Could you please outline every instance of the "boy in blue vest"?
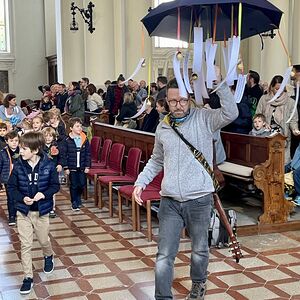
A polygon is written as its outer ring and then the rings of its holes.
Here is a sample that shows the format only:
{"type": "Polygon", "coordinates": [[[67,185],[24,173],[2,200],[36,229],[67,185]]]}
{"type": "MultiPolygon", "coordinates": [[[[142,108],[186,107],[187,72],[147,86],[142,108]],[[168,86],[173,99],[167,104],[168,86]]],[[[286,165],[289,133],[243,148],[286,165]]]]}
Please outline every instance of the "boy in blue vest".
{"type": "Polygon", "coordinates": [[[75,117],[70,119],[69,120],[70,131],[69,135],[63,143],[63,157],[65,174],[69,176],[70,188],[70,192],[72,207],[72,211],[79,211],[82,204],[81,200],[81,196],[83,192],[84,188],[86,184],[86,172],[87,174],[91,165],[90,148],[89,142],[86,136],[82,130],[82,123],[81,118],[75,117]]]}
{"type": "Polygon", "coordinates": [[[7,189],[7,183],[13,168],[14,163],[16,162],[19,156],[19,134],[15,131],[10,131],[5,135],[6,147],[0,151],[0,184],[4,184],[6,190],[9,219],[9,226],[13,226],[16,225],[16,214],[15,203],[13,194],[9,193],[7,189]]]}
{"type": "Polygon", "coordinates": [[[49,237],[49,214],[53,207],[53,195],[59,191],[60,186],[56,167],[49,157],[42,151],[45,145],[45,141],[42,133],[38,132],[27,132],[20,139],[20,157],[15,164],[11,175],[8,182],[8,189],[9,193],[13,194],[16,200],[17,218],[17,225],[21,246],[21,259],[25,276],[20,291],[21,294],[30,294],[33,284],[32,258],[31,252],[33,241],[34,232],[42,248],[44,259],[44,273],[48,274],[52,272],[54,268],[53,253],[49,237]]]}

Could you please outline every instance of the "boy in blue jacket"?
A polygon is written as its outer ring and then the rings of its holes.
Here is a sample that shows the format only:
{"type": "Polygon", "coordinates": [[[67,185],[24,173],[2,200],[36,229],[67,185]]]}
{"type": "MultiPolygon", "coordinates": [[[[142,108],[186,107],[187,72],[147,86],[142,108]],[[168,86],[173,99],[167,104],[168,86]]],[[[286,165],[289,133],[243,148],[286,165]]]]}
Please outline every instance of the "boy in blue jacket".
{"type": "Polygon", "coordinates": [[[86,136],[82,130],[82,122],[80,118],[76,117],[69,119],[70,133],[63,143],[64,169],[66,175],[69,175],[70,188],[70,192],[72,207],[72,211],[80,211],[81,203],[81,196],[83,192],[84,188],[86,184],[86,172],[87,174],[91,165],[90,148],[89,142],[86,136]]]}
{"type": "Polygon", "coordinates": [[[13,168],[14,163],[15,163],[19,156],[19,134],[15,131],[10,131],[5,135],[5,139],[7,146],[1,150],[0,155],[0,184],[4,184],[6,190],[9,219],[9,226],[14,226],[16,223],[16,211],[15,206],[14,195],[8,192],[7,185],[9,178],[13,168]]]}
{"type": "Polygon", "coordinates": [[[48,274],[52,272],[54,268],[53,253],[49,237],[49,213],[52,209],[53,205],[53,195],[59,191],[60,186],[56,167],[51,160],[43,151],[45,145],[45,141],[42,133],[38,132],[27,132],[20,139],[20,157],[15,164],[11,175],[8,182],[8,189],[9,193],[13,194],[16,200],[17,218],[17,224],[21,246],[21,259],[25,276],[20,291],[21,294],[30,294],[33,284],[33,278],[31,250],[33,242],[33,234],[35,233],[38,240],[42,248],[44,259],[44,273],[48,274]]]}

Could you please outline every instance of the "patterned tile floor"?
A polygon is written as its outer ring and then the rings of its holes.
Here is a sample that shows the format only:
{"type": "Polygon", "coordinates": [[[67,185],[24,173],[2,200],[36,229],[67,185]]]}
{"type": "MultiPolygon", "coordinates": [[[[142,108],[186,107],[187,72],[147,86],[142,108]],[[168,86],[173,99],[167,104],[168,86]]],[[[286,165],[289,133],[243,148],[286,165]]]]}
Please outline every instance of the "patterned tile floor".
{"type": "MultiPolygon", "coordinates": [[[[119,224],[116,217],[110,218],[107,209],[100,210],[94,207],[92,200],[85,202],[82,211],[76,214],[71,211],[67,190],[63,189],[57,196],[57,209],[58,217],[51,220],[51,235],[52,243],[55,253],[55,271],[50,275],[45,275],[42,271],[43,260],[39,245],[35,239],[32,252],[34,267],[34,289],[29,296],[20,296],[19,291],[20,284],[23,278],[20,260],[20,246],[16,228],[8,226],[6,218],[6,201],[4,193],[0,191],[0,300],[35,299],[75,299],[128,300],[135,299],[142,300],[153,299],[154,285],[154,266],[157,242],[148,243],[143,232],[132,232],[129,215],[130,210],[124,206],[124,210],[127,215],[123,224],[119,224]]],[[[257,300],[266,299],[300,299],[300,232],[288,232],[283,234],[273,234],[260,236],[244,237],[239,238],[243,248],[244,256],[239,265],[231,258],[228,249],[212,249],[210,257],[208,288],[206,300],[253,299],[257,300]]],[[[175,262],[174,284],[173,285],[174,299],[184,299],[190,287],[189,272],[190,243],[188,239],[181,239],[180,250],[175,262]]],[[[154,221],[154,233],[157,234],[157,222],[154,221]]],[[[145,228],[145,216],[142,222],[145,228]]]]}

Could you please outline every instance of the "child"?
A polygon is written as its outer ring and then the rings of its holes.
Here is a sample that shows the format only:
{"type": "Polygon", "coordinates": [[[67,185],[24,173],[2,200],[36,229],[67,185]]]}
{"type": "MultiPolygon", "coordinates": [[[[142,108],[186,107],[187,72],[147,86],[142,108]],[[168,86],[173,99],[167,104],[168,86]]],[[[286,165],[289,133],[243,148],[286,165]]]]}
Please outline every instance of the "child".
{"type": "Polygon", "coordinates": [[[164,119],[164,118],[167,114],[168,113],[166,109],[166,100],[164,99],[158,99],[156,102],[156,109],[159,114],[159,119],[160,121],[164,119]]]}
{"type": "Polygon", "coordinates": [[[47,111],[51,109],[52,107],[52,103],[49,96],[43,96],[41,102],[41,110],[43,111],[47,111]]]}
{"type": "Polygon", "coordinates": [[[264,115],[262,114],[255,114],[253,118],[253,127],[252,131],[249,134],[251,135],[264,137],[269,136],[271,132],[266,127],[266,119],[264,115]]]}
{"type": "Polygon", "coordinates": [[[32,127],[33,131],[37,132],[41,131],[41,130],[43,127],[44,121],[42,117],[43,116],[38,115],[36,116],[32,119],[32,127]]]}
{"type": "Polygon", "coordinates": [[[11,131],[6,134],[5,138],[7,145],[0,153],[0,183],[4,185],[6,190],[9,219],[9,226],[13,226],[16,225],[16,212],[14,200],[14,194],[9,193],[7,188],[7,184],[14,165],[19,156],[19,134],[15,131],[11,131]]]}
{"type": "MultiPolygon", "coordinates": [[[[45,141],[45,145],[44,150],[45,152],[48,156],[54,163],[56,167],[57,172],[60,173],[62,170],[62,166],[61,155],[60,151],[59,146],[56,141],[57,135],[55,130],[51,127],[47,127],[42,130],[42,131],[45,141]]],[[[53,209],[50,211],[49,216],[50,218],[54,218],[56,217],[55,208],[55,194],[53,197],[53,209]]]]}
{"type": "Polygon", "coordinates": [[[51,127],[55,129],[58,135],[57,140],[59,143],[65,140],[66,136],[66,127],[61,117],[60,110],[56,108],[52,108],[49,112],[49,116],[48,114],[49,119],[49,123],[51,127]]]}
{"type": "Polygon", "coordinates": [[[35,233],[43,251],[44,259],[44,273],[48,274],[52,272],[54,268],[53,253],[49,237],[49,213],[53,207],[53,195],[59,191],[59,184],[58,175],[54,163],[42,152],[45,145],[43,134],[38,132],[27,132],[20,139],[20,157],[15,164],[11,175],[8,182],[8,191],[15,196],[17,213],[17,224],[19,236],[21,243],[21,259],[25,276],[20,291],[21,295],[30,293],[33,285],[33,276],[31,251],[33,243],[33,234],[35,233]]]}
{"type": "Polygon", "coordinates": [[[5,135],[7,134],[7,125],[5,123],[1,122],[0,123],[0,151],[5,147],[6,147],[5,135]]]}
{"type": "Polygon", "coordinates": [[[43,96],[41,100],[41,105],[40,109],[43,111],[49,111],[52,107],[53,106],[49,96],[45,95],[47,96],[43,96]]]}
{"type": "Polygon", "coordinates": [[[86,172],[87,174],[91,165],[90,148],[89,143],[86,136],[82,131],[82,123],[81,118],[75,117],[70,119],[69,118],[69,123],[71,132],[64,142],[63,145],[64,169],[66,175],[69,175],[70,187],[70,192],[72,207],[72,211],[80,211],[81,201],[81,195],[83,191],[86,184],[86,172]]]}

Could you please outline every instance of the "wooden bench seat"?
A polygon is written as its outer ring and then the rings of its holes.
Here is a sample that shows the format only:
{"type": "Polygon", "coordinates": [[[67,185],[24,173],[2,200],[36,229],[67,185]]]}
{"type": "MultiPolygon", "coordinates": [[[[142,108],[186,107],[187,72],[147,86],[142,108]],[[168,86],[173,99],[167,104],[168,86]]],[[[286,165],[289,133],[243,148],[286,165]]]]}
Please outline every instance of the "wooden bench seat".
{"type": "Polygon", "coordinates": [[[226,176],[229,176],[235,178],[240,179],[244,181],[253,181],[253,168],[225,161],[225,162],[219,165],[218,166],[218,167],[222,173],[226,176]]]}

